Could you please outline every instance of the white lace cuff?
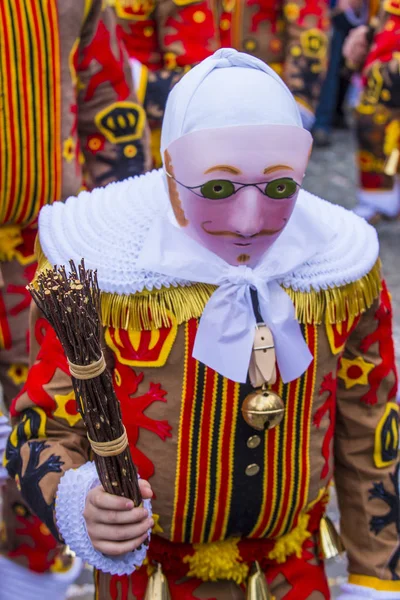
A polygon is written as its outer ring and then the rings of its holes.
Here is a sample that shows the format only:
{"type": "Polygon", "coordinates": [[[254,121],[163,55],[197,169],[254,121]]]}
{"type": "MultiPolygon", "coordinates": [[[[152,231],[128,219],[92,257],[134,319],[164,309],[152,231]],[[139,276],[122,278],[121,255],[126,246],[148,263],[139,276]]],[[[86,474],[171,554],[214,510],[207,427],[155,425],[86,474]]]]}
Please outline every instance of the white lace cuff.
{"type": "Polygon", "coordinates": [[[347,583],[341,586],[341,594],[338,598],[338,600],[400,600],[400,592],[384,591],[378,591],[372,588],[367,587],[353,584],[347,583]]]}
{"type": "MultiPolygon", "coordinates": [[[[92,544],[86,528],[86,524],[83,515],[87,495],[90,490],[100,484],[96,468],[94,462],[89,462],[76,469],[71,469],[65,472],[59,483],[56,500],[56,520],[59,531],[65,542],[77,556],[102,572],[120,576],[130,574],[137,568],[141,566],[146,556],[147,549],[144,545],[136,550],[117,557],[113,557],[105,555],[95,549],[92,544]]],[[[151,516],[151,500],[144,500],[143,505],[151,516]]],[[[148,536],[150,540],[150,529],[148,536]]]]}

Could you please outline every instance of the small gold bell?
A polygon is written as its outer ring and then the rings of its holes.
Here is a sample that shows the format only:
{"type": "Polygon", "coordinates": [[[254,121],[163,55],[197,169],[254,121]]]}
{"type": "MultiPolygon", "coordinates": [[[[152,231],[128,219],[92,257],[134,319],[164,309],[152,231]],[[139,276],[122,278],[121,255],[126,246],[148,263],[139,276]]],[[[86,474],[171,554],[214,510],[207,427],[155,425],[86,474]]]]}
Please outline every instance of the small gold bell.
{"type": "Polygon", "coordinates": [[[264,574],[262,571],[258,562],[255,562],[252,567],[252,569],[248,580],[246,592],[246,600],[273,600],[273,597],[270,591],[264,574]]]}
{"type": "Polygon", "coordinates": [[[340,535],[329,517],[325,515],[321,519],[319,528],[320,538],[320,546],[322,557],[325,559],[332,559],[344,552],[345,548],[340,535]]]}
{"type": "Polygon", "coordinates": [[[166,578],[162,571],[161,565],[158,563],[156,569],[153,573],[149,578],[144,598],[144,600],[171,600],[167,579],[166,578]]]}
{"type": "Polygon", "coordinates": [[[283,419],[285,408],[283,401],[276,393],[264,388],[257,390],[246,397],[241,408],[244,420],[253,428],[259,431],[271,429],[278,425],[283,419]]]}

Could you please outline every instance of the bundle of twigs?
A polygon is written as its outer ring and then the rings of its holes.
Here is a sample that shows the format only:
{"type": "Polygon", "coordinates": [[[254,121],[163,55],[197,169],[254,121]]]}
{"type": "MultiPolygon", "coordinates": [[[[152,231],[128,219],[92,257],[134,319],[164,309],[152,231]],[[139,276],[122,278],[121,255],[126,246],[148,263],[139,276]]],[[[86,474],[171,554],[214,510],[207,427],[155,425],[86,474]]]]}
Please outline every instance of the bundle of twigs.
{"type": "Polygon", "coordinates": [[[35,302],[55,331],[62,345],[69,363],[72,380],[77,402],[77,408],[83,419],[87,429],[87,434],[94,453],[94,458],[101,482],[106,492],[130,498],[137,507],[142,500],[137,480],[137,473],[130,454],[125,429],[122,422],[120,406],[113,387],[112,377],[106,366],[101,346],[100,293],[96,273],[85,269],[83,259],[78,269],[70,262],[71,270],[69,276],[64,267],[56,268],[39,274],[35,283],[29,286],[29,290],[35,302]]]}

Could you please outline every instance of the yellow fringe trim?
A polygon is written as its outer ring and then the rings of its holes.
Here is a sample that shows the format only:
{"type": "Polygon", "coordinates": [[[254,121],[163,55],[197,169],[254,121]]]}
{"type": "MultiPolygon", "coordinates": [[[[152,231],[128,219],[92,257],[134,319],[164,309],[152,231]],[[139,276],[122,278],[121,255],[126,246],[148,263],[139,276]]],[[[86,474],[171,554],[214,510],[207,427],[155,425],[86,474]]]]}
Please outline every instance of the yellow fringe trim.
{"type": "Polygon", "coordinates": [[[143,292],[128,296],[101,292],[102,321],[104,326],[112,326],[135,331],[157,329],[170,326],[169,311],[176,316],[179,325],[193,318],[199,318],[202,314],[205,306],[216,288],[207,284],[196,284],[192,286],[164,288],[150,292],[143,292]]]}
{"type": "Polygon", "coordinates": [[[203,581],[232,580],[239,585],[243,583],[246,579],[250,568],[245,563],[241,562],[239,551],[237,545],[240,538],[231,538],[226,540],[202,544],[194,544],[195,554],[183,557],[183,562],[188,564],[190,569],[186,576],[198,578],[203,581]]]}
{"type": "MultiPolygon", "coordinates": [[[[128,295],[105,292],[101,292],[102,325],[137,331],[158,329],[170,325],[169,312],[174,314],[179,325],[193,318],[199,318],[216,287],[208,284],[197,283],[189,286],[165,288],[128,295]]],[[[284,288],[294,303],[298,322],[305,324],[318,324],[325,320],[331,325],[359,315],[367,310],[378,296],[381,290],[381,264],[379,259],[369,273],[357,281],[343,286],[316,291],[304,292],[284,288]]],[[[38,262],[38,272],[52,269],[37,240],[35,249],[38,262]]]]}
{"type": "Polygon", "coordinates": [[[273,550],[268,554],[268,558],[280,564],[285,562],[288,556],[295,554],[299,558],[301,558],[303,543],[312,535],[307,529],[310,517],[308,514],[301,514],[299,517],[297,526],[290,532],[277,540],[273,550]]]}
{"type": "Polygon", "coordinates": [[[342,322],[349,317],[356,317],[369,309],[379,295],[382,288],[381,275],[381,263],[378,259],[371,271],[359,280],[345,285],[318,291],[303,292],[284,288],[291,298],[296,308],[296,316],[299,322],[305,324],[318,324],[325,320],[331,324],[342,322]]]}

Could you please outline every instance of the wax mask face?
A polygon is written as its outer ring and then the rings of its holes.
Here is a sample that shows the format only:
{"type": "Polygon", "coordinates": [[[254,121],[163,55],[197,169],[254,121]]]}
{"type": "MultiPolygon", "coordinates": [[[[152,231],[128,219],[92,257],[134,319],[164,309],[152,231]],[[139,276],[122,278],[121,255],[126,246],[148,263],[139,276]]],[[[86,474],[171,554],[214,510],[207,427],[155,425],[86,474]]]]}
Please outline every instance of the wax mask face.
{"type": "Polygon", "coordinates": [[[244,126],[199,131],[188,134],[173,142],[167,149],[164,157],[171,202],[177,221],[187,234],[232,265],[245,264],[253,267],[286,227],[292,213],[307,164],[312,142],[310,134],[299,127],[276,125],[244,126]]]}

